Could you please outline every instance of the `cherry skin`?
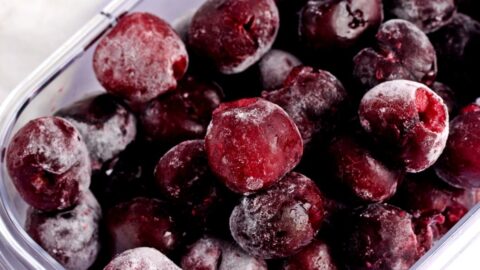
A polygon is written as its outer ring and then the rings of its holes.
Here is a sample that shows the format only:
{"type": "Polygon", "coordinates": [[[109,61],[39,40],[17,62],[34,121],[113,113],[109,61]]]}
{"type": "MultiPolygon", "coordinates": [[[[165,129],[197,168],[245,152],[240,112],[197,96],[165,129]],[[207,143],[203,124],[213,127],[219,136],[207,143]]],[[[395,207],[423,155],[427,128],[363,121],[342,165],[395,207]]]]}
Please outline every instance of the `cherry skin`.
{"type": "Polygon", "coordinates": [[[214,223],[219,221],[218,212],[219,208],[226,207],[225,198],[227,195],[225,190],[220,186],[217,180],[209,168],[203,140],[193,140],[183,142],[169,150],[158,162],[155,169],[155,182],[160,191],[165,197],[184,211],[190,220],[189,222],[196,221],[200,222],[200,226],[204,226],[208,219],[215,219],[214,223]]]}
{"type": "Polygon", "coordinates": [[[333,160],[333,170],[336,177],[348,191],[356,197],[367,202],[382,202],[392,197],[396,192],[398,183],[403,179],[403,171],[398,169],[393,169],[380,160],[364,145],[360,141],[348,136],[337,136],[330,146],[330,154],[333,160]]]}
{"type": "Polygon", "coordinates": [[[262,97],[282,107],[289,115],[298,127],[305,145],[309,144],[314,136],[331,132],[334,127],[339,115],[344,111],[347,104],[348,95],[342,84],[337,78],[327,71],[314,69],[315,68],[304,66],[300,66],[293,69],[284,83],[283,87],[275,91],[267,92],[262,92],[262,97]]]}
{"type": "Polygon", "coordinates": [[[271,188],[243,198],[233,211],[230,218],[230,229],[233,237],[238,244],[251,255],[265,259],[278,258],[283,258],[294,254],[310,243],[320,227],[324,218],[324,200],[314,182],[305,176],[297,173],[289,173],[281,181],[271,188]]]}
{"type": "Polygon", "coordinates": [[[279,15],[274,0],[212,0],[206,2],[198,9],[193,18],[190,26],[188,39],[190,46],[196,54],[206,59],[214,65],[219,72],[226,74],[233,74],[242,72],[259,60],[272,46],[279,28],[279,15]]]}
{"type": "Polygon", "coordinates": [[[311,244],[306,247],[296,254],[287,259],[283,267],[283,270],[295,270],[299,269],[306,270],[336,270],[338,269],[337,265],[332,256],[332,251],[328,245],[324,241],[320,240],[314,240],[311,244]]]}
{"type": "Polygon", "coordinates": [[[345,249],[345,258],[350,269],[369,270],[392,269],[409,269],[414,263],[417,258],[417,238],[414,232],[411,216],[406,212],[394,206],[383,204],[372,204],[361,209],[355,215],[350,233],[344,245],[345,249]]]}
{"type": "Polygon", "coordinates": [[[172,146],[185,140],[194,139],[199,139],[205,136],[207,126],[211,119],[212,111],[222,102],[223,96],[222,89],[216,84],[212,82],[199,79],[196,77],[188,76],[180,81],[176,90],[159,97],[147,104],[143,111],[139,115],[140,125],[145,139],[156,144],[172,146]]]}
{"type": "Polygon", "coordinates": [[[275,49],[272,49],[266,54],[264,56],[258,63],[260,79],[262,83],[264,90],[274,90],[281,87],[285,81],[292,70],[294,68],[301,65],[301,61],[293,55],[287,52],[275,49]]]}
{"type": "Polygon", "coordinates": [[[475,188],[480,187],[480,154],[479,149],[480,140],[477,135],[480,130],[480,111],[475,111],[471,112],[466,112],[453,119],[451,123],[450,133],[445,150],[435,168],[438,176],[451,185],[460,188],[475,188]]]}

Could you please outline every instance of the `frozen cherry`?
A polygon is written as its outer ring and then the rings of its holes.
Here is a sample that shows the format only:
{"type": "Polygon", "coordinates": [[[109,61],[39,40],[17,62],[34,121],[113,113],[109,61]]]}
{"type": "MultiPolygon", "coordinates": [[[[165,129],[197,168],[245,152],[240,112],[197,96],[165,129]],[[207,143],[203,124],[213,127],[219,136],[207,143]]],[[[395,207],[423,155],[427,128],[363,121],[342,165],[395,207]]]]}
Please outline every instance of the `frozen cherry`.
{"type": "Polygon", "coordinates": [[[52,214],[30,209],[27,215],[25,229],[29,235],[53,257],[67,269],[77,270],[87,270],[92,265],[96,258],[100,248],[99,235],[99,223],[101,216],[101,210],[99,205],[94,196],[88,190],[80,195],[79,202],[75,207],[65,211],[52,214]]]}
{"type": "Polygon", "coordinates": [[[350,232],[344,245],[345,249],[345,258],[350,269],[367,270],[398,269],[409,269],[413,264],[417,257],[417,247],[418,243],[413,228],[411,217],[408,213],[396,207],[384,204],[372,204],[362,209],[355,215],[350,232]]]}
{"type": "Polygon", "coordinates": [[[101,40],[95,51],[93,62],[95,73],[99,81],[110,93],[121,97],[135,104],[144,103],[176,87],[177,81],[182,78],[186,71],[188,64],[188,56],[184,44],[172,28],[163,20],[149,13],[133,13],[121,17],[117,25],[101,40]]]}
{"type": "Polygon", "coordinates": [[[378,45],[374,48],[368,48],[364,49],[357,54],[354,59],[354,75],[359,81],[363,85],[367,87],[373,87],[381,82],[398,79],[403,79],[421,82],[429,85],[433,84],[437,71],[436,53],[433,46],[426,35],[417,27],[413,24],[404,20],[395,19],[386,22],[382,24],[376,36],[378,45]]]}
{"type": "Polygon", "coordinates": [[[477,83],[476,78],[480,56],[478,50],[480,39],[480,23],[463,14],[456,14],[450,23],[430,35],[430,39],[437,53],[439,68],[439,72],[438,76],[439,80],[449,85],[458,94],[457,98],[461,99],[462,102],[471,102],[471,99],[480,96],[480,91],[476,91],[474,85],[477,83]]]}
{"type": "Polygon", "coordinates": [[[387,12],[394,17],[409,21],[413,23],[426,33],[434,32],[443,26],[449,23],[456,11],[455,0],[427,0],[429,1],[421,0],[385,0],[385,8],[387,12]]]}
{"type": "Polygon", "coordinates": [[[373,137],[378,144],[384,147],[383,149],[395,160],[402,163],[407,172],[420,172],[433,165],[440,155],[445,147],[449,130],[448,110],[442,99],[425,85],[419,83],[403,80],[395,80],[380,84],[368,92],[362,99],[359,110],[361,124],[368,134],[373,137]]]}
{"type": "Polygon", "coordinates": [[[219,71],[226,74],[230,74],[242,72],[259,60],[272,46],[276,36],[279,26],[279,19],[278,10],[273,0],[211,0],[204,3],[193,17],[189,33],[189,43],[192,48],[198,55],[207,59],[212,62],[219,71]]]}
{"type": "Polygon", "coordinates": [[[146,107],[140,114],[140,119],[142,128],[147,140],[161,143],[172,144],[174,145],[184,140],[201,138],[205,135],[207,126],[210,121],[212,112],[220,103],[223,98],[223,94],[219,86],[211,82],[203,81],[193,77],[189,76],[180,82],[175,92],[169,93],[163,95],[149,103],[146,107]]]}
{"type": "Polygon", "coordinates": [[[315,1],[310,0],[306,4],[300,14],[300,22],[299,31],[301,38],[306,45],[315,49],[329,49],[346,48],[356,44],[359,39],[367,32],[377,30],[383,19],[383,6],[381,0],[337,0],[315,1]]]}
{"type": "Polygon", "coordinates": [[[231,243],[218,239],[210,237],[203,237],[190,246],[188,250],[181,260],[181,266],[183,270],[267,270],[266,262],[262,259],[258,259],[246,253],[239,247],[231,243]]]}
{"type": "Polygon", "coordinates": [[[330,154],[332,158],[334,175],[350,193],[363,200],[369,202],[381,202],[393,196],[396,192],[398,183],[402,180],[403,174],[401,170],[391,168],[379,159],[363,144],[360,141],[348,136],[339,136],[330,144],[330,154]]]}
{"type": "Polygon", "coordinates": [[[480,138],[478,135],[480,131],[480,111],[474,111],[461,114],[452,120],[450,130],[450,135],[445,150],[435,167],[438,176],[448,183],[456,187],[465,188],[480,187],[480,138]]]}
{"type": "Polygon", "coordinates": [[[287,77],[290,73],[294,67],[301,65],[301,63],[299,59],[293,55],[287,52],[279,50],[274,49],[270,51],[260,60],[259,65],[260,76],[264,90],[273,90],[278,88],[282,86],[287,77]]]}
{"type": "Polygon", "coordinates": [[[324,200],[319,190],[313,181],[303,175],[296,173],[289,173],[281,181],[271,188],[243,198],[233,211],[230,218],[230,229],[233,237],[238,244],[250,254],[265,259],[286,257],[294,254],[310,243],[319,229],[324,217],[324,200]]]}
{"type": "Polygon", "coordinates": [[[314,240],[312,243],[303,249],[298,253],[287,259],[284,266],[283,265],[283,270],[300,270],[298,269],[307,270],[337,270],[338,268],[332,256],[332,252],[329,246],[322,240],[314,240]]]}
{"type": "Polygon", "coordinates": [[[214,177],[209,168],[203,140],[184,141],[170,150],[159,160],[155,170],[155,179],[156,183],[163,195],[173,202],[187,208],[192,216],[202,219],[220,202],[221,192],[214,177]]]}
{"type": "Polygon", "coordinates": [[[345,108],[347,97],[347,93],[342,84],[337,78],[327,71],[321,70],[317,70],[311,67],[301,66],[294,69],[290,74],[284,84],[284,87],[276,91],[269,92],[265,92],[261,95],[266,99],[282,107],[291,117],[299,129],[305,144],[309,143],[315,134],[321,132],[325,133],[334,127],[336,116],[345,108]]]}
{"type": "Polygon", "coordinates": [[[118,204],[108,211],[106,218],[106,226],[113,254],[117,254],[129,249],[144,246],[152,247],[157,249],[162,252],[167,253],[176,248],[181,236],[176,225],[175,220],[172,216],[168,207],[162,200],[139,197],[130,201],[118,204]]]}
{"type": "Polygon", "coordinates": [[[140,247],[125,251],[114,258],[103,270],[181,270],[178,266],[173,263],[170,259],[156,249],[147,247],[140,247]]]}
{"type": "Polygon", "coordinates": [[[213,118],[206,135],[205,144],[209,164],[214,174],[231,190],[238,193],[250,193],[270,186],[277,182],[283,176],[294,168],[299,162],[303,153],[303,143],[297,127],[284,110],[275,104],[259,98],[250,98],[222,104],[213,113],[213,118]]]}
{"type": "Polygon", "coordinates": [[[136,120],[133,114],[129,112],[126,108],[110,95],[101,95],[80,101],[72,105],[57,112],[57,115],[66,119],[75,126],[80,133],[88,148],[92,162],[93,169],[99,169],[104,162],[115,157],[122,151],[133,141],[136,135],[136,120]]]}
{"type": "Polygon", "coordinates": [[[87,148],[78,131],[72,124],[62,118],[54,117],[43,117],[30,121],[15,134],[7,150],[7,167],[12,181],[22,198],[31,206],[41,211],[54,211],[68,208],[76,203],[81,190],[87,190],[90,184],[91,166],[87,148]]]}

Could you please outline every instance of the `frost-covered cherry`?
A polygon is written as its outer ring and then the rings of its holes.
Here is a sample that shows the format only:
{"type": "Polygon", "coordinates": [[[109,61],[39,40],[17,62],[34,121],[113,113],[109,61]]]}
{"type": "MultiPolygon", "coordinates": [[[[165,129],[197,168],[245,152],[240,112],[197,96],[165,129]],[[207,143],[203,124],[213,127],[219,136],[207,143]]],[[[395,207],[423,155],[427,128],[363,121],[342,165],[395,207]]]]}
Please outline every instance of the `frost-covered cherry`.
{"type": "Polygon", "coordinates": [[[428,37],[415,25],[407,21],[398,19],[394,19],[383,23],[376,35],[377,44],[373,47],[369,47],[362,50],[354,57],[354,75],[361,84],[368,88],[373,87],[382,82],[392,80],[403,79],[421,82],[430,85],[434,82],[437,72],[437,60],[435,50],[428,37]]]}
{"type": "Polygon", "coordinates": [[[191,22],[188,39],[190,47],[201,57],[206,59],[211,62],[221,73],[228,74],[240,73],[245,70],[259,60],[272,46],[279,28],[279,14],[274,0],[208,0],[196,12],[191,22]]]}
{"type": "Polygon", "coordinates": [[[331,131],[336,123],[335,119],[344,111],[348,96],[346,91],[341,82],[333,75],[327,71],[316,69],[306,66],[300,66],[293,69],[284,83],[283,87],[275,91],[262,93],[262,97],[282,107],[290,116],[297,126],[302,136],[304,144],[308,144],[317,133],[325,134],[331,131]]]}
{"type": "Polygon", "coordinates": [[[448,109],[440,97],[425,85],[411,81],[401,80],[396,80],[383,83],[370,90],[362,99],[359,110],[360,121],[364,129],[382,148],[384,152],[389,153],[393,160],[401,163],[407,172],[420,172],[433,165],[444,150],[449,131],[449,120],[448,109]]]}
{"type": "Polygon", "coordinates": [[[345,256],[349,269],[363,270],[408,269],[413,265],[417,258],[417,249],[418,243],[417,238],[414,232],[411,216],[406,212],[396,207],[385,204],[372,204],[361,209],[356,213],[351,225],[350,232],[343,244],[344,248],[345,256]]]}
{"type": "Polygon", "coordinates": [[[454,118],[450,124],[450,135],[444,152],[435,167],[436,172],[439,177],[448,183],[456,187],[463,188],[476,188],[480,187],[480,139],[479,135],[480,129],[480,111],[476,110],[470,112],[466,112],[454,118]]]}
{"type": "Polygon", "coordinates": [[[264,259],[283,258],[294,254],[310,243],[318,231],[324,218],[324,199],[314,182],[305,176],[297,173],[290,173],[274,186],[268,189],[243,198],[233,211],[230,218],[230,229],[233,237],[238,244],[250,254],[264,259]]]}
{"type": "Polygon", "coordinates": [[[250,193],[271,186],[298,164],[303,153],[303,145],[301,136],[295,124],[283,109],[275,104],[260,98],[250,98],[222,104],[213,112],[212,121],[209,126],[205,140],[205,146],[210,167],[215,175],[231,190],[238,193],[250,193]]]}
{"type": "Polygon", "coordinates": [[[267,270],[267,263],[262,259],[256,258],[248,254],[235,244],[226,241],[211,237],[203,237],[190,246],[187,252],[183,256],[181,260],[181,266],[183,270],[267,270]]]}
{"type": "Polygon", "coordinates": [[[169,258],[154,248],[144,247],[133,248],[122,253],[117,256],[111,261],[108,264],[103,270],[182,270],[178,266],[173,263],[169,258]]]}
{"type": "Polygon", "coordinates": [[[90,160],[87,148],[77,129],[70,122],[58,117],[42,117],[30,121],[15,134],[10,143],[6,154],[7,168],[12,181],[22,198],[33,208],[44,211],[55,211],[68,208],[76,204],[80,191],[88,189],[90,184],[91,170],[90,160]]]}
{"type": "Polygon", "coordinates": [[[294,67],[301,65],[301,61],[293,55],[285,51],[274,49],[272,49],[260,60],[258,65],[260,74],[260,78],[264,90],[273,90],[281,87],[294,67]]]}
{"type": "Polygon", "coordinates": [[[99,223],[101,216],[101,211],[100,206],[90,191],[86,191],[81,194],[77,205],[71,209],[53,214],[41,212],[33,209],[29,209],[26,222],[25,229],[29,235],[53,257],[68,270],[87,270],[94,262],[100,249],[99,230],[99,223]]]}
{"type": "Polygon", "coordinates": [[[166,92],[175,88],[178,80],[182,78],[188,67],[188,57],[185,45],[168,23],[150,13],[131,13],[120,18],[117,25],[101,39],[95,51],[93,62],[94,71],[101,84],[112,94],[123,98],[134,104],[145,103],[166,92]]]}
{"type": "Polygon", "coordinates": [[[134,139],[136,135],[136,120],[134,116],[128,109],[112,96],[106,94],[85,99],[75,103],[68,107],[62,109],[55,115],[65,118],[77,128],[86,144],[90,154],[93,169],[99,169],[104,162],[115,157],[129,145],[134,139]]]}

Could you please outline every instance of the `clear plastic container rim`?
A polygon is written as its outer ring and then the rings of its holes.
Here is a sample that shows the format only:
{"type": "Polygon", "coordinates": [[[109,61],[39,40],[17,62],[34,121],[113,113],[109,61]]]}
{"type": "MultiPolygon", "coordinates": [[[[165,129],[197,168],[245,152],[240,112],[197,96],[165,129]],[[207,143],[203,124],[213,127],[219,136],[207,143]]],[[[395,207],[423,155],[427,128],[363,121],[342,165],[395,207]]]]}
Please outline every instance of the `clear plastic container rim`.
{"type": "MultiPolygon", "coordinates": [[[[77,58],[81,56],[102,34],[115,24],[119,17],[133,8],[144,0],[112,0],[103,10],[96,15],[83,27],[58,49],[8,95],[0,106],[0,146],[7,146],[15,123],[23,110],[36,95],[77,58]]],[[[29,237],[12,213],[5,183],[2,179],[6,179],[6,175],[0,175],[0,269],[31,270],[57,270],[65,269],[29,237]]],[[[480,205],[477,205],[444,236],[440,241],[411,268],[415,270],[426,270],[443,269],[461,253],[464,249],[468,247],[476,236],[480,235],[480,205]]],[[[6,148],[4,147],[0,151],[0,166],[5,167],[5,160],[6,148]]]]}

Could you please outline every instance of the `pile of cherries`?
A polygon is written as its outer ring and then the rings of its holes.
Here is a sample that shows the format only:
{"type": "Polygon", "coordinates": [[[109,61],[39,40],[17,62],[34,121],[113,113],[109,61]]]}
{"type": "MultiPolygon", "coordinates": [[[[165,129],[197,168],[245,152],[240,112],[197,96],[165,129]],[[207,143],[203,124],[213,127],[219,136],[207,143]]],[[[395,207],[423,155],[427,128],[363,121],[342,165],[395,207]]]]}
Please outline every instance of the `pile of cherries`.
{"type": "Polygon", "coordinates": [[[480,171],[480,104],[474,101],[480,94],[475,77],[480,60],[480,10],[476,0],[261,0],[208,0],[176,31],[162,19],[147,13],[126,14],[99,42],[92,60],[95,74],[108,93],[80,101],[58,111],[55,115],[32,120],[16,133],[7,150],[7,168],[20,195],[30,206],[25,227],[33,239],[68,269],[147,270],[243,270],[280,269],[288,270],[381,269],[400,270],[409,268],[479,200],[480,171]]]}

